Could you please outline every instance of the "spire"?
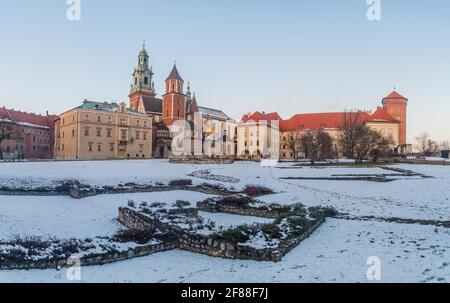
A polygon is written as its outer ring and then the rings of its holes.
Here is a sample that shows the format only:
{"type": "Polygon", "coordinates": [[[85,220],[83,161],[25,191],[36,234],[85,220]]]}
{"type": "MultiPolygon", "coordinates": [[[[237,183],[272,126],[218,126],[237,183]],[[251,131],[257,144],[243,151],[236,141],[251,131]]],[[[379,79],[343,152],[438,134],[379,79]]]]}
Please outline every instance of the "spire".
{"type": "Polygon", "coordinates": [[[137,66],[134,70],[133,77],[133,82],[130,93],[140,92],[144,92],[155,95],[155,91],[153,81],[153,73],[152,69],[149,64],[149,56],[146,50],[146,44],[144,40],[142,47],[142,49],[139,53],[138,58],[138,62],[137,66]]]}
{"type": "Polygon", "coordinates": [[[185,82],[184,81],[179,74],[178,70],[177,69],[176,64],[174,64],[174,66],[169,76],[166,80],[166,81],[169,80],[176,80],[181,81],[185,82]]]}
{"type": "Polygon", "coordinates": [[[186,98],[188,102],[192,100],[191,98],[192,94],[191,93],[190,82],[188,82],[187,90],[186,94],[186,98]]]}

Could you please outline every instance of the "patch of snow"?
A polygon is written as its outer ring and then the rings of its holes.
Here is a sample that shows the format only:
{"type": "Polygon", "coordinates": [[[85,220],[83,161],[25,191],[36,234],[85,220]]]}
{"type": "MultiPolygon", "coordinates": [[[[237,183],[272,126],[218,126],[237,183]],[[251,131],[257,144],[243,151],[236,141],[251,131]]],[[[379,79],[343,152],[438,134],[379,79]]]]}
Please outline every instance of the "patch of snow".
{"type": "MultiPolygon", "coordinates": [[[[82,268],[82,282],[148,282],[197,283],[204,282],[231,283],[322,282],[353,282],[370,283],[366,275],[368,268],[367,261],[369,257],[376,256],[381,259],[381,282],[450,282],[450,256],[449,229],[427,226],[377,222],[368,222],[329,219],[315,233],[287,255],[280,263],[221,259],[178,250],[154,254],[150,256],[106,265],[82,268]]],[[[0,282],[69,282],[66,278],[66,270],[33,270],[29,271],[0,271],[0,282]]]]}

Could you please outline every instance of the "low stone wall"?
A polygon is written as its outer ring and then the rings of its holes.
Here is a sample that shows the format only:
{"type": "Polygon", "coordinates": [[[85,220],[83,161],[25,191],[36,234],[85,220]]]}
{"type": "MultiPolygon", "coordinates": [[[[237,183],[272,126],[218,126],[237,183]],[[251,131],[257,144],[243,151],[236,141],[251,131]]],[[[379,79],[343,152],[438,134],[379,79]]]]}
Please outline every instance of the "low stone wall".
{"type": "Polygon", "coordinates": [[[241,245],[215,239],[213,237],[189,233],[176,226],[165,224],[148,216],[130,208],[119,208],[119,222],[128,228],[133,229],[140,229],[157,228],[163,231],[175,233],[178,237],[178,248],[189,251],[216,257],[231,259],[235,259],[278,262],[290,251],[297,246],[308,237],[324,222],[325,218],[320,220],[299,237],[290,239],[275,248],[258,249],[253,247],[241,245]]]}
{"type": "Polygon", "coordinates": [[[158,229],[164,232],[170,232],[177,231],[181,232],[181,229],[177,229],[173,227],[168,224],[163,223],[159,220],[153,219],[146,215],[137,211],[125,207],[123,208],[119,208],[119,213],[118,220],[121,224],[130,229],[135,230],[139,230],[158,229]]]}
{"type": "Polygon", "coordinates": [[[238,192],[229,191],[225,189],[220,189],[203,185],[197,186],[172,186],[134,185],[136,186],[122,187],[87,188],[80,188],[62,189],[64,190],[47,188],[25,189],[5,188],[7,187],[0,188],[0,195],[9,196],[70,196],[75,199],[82,199],[88,197],[105,194],[141,193],[160,192],[183,190],[187,191],[191,191],[214,195],[223,195],[234,194],[238,192]]]}
{"type": "MultiPolygon", "coordinates": [[[[154,253],[172,250],[178,247],[178,242],[171,242],[142,246],[138,246],[125,251],[118,251],[106,252],[102,254],[98,254],[88,255],[80,258],[81,266],[94,266],[107,264],[139,257],[147,256],[154,253]]],[[[2,261],[0,265],[0,270],[20,270],[43,269],[54,269],[68,267],[67,259],[42,260],[33,261],[9,262],[2,261]]]]}
{"type": "Polygon", "coordinates": [[[168,161],[171,163],[178,164],[223,164],[229,165],[234,163],[234,159],[230,158],[201,158],[181,157],[175,157],[177,158],[172,158],[168,161]]]}
{"type": "Polygon", "coordinates": [[[360,181],[379,182],[390,182],[394,181],[393,179],[389,179],[383,176],[361,176],[357,177],[353,176],[354,177],[351,176],[347,177],[281,177],[278,179],[285,180],[313,180],[334,181],[360,181]]]}
{"type": "Polygon", "coordinates": [[[275,209],[259,208],[247,206],[241,206],[223,203],[198,202],[197,205],[198,209],[201,211],[213,213],[223,213],[239,215],[246,216],[251,216],[276,219],[283,216],[289,212],[283,211],[279,211],[275,209]]]}
{"type": "Polygon", "coordinates": [[[450,228],[450,221],[425,220],[417,219],[402,218],[388,217],[365,216],[352,216],[344,214],[340,214],[334,218],[347,220],[364,221],[376,221],[393,223],[406,224],[410,224],[429,225],[439,227],[450,228]]]}
{"type": "Polygon", "coordinates": [[[450,165],[450,161],[444,161],[446,160],[438,161],[432,161],[424,159],[397,159],[396,158],[395,163],[408,164],[430,165],[450,165]]]}

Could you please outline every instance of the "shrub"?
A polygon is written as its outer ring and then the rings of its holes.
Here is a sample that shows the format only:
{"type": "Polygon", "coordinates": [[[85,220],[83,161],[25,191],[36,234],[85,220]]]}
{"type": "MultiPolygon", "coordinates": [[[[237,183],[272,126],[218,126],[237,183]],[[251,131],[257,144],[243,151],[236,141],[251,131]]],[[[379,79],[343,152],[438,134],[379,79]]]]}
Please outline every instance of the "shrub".
{"type": "Polygon", "coordinates": [[[11,244],[20,246],[26,249],[34,251],[39,250],[44,250],[50,247],[51,246],[51,242],[49,241],[45,241],[38,237],[33,236],[29,236],[22,238],[20,236],[16,235],[11,242],[11,244]]]}
{"type": "Polygon", "coordinates": [[[300,236],[304,233],[311,227],[312,223],[312,222],[304,217],[293,216],[287,218],[287,221],[290,227],[289,237],[296,237],[300,236]]]}
{"type": "Polygon", "coordinates": [[[254,201],[251,197],[243,195],[233,195],[229,196],[226,196],[221,199],[222,200],[216,201],[219,203],[230,204],[238,206],[245,206],[254,201]]]}
{"type": "Polygon", "coordinates": [[[128,200],[128,205],[127,203],[128,207],[135,208],[135,204],[133,200],[128,200]]]}
{"type": "Polygon", "coordinates": [[[226,192],[228,191],[226,187],[222,185],[218,184],[203,183],[199,186],[206,188],[222,192],[226,192]]]}
{"type": "Polygon", "coordinates": [[[291,211],[291,206],[287,205],[282,205],[275,203],[271,204],[270,203],[269,207],[274,210],[276,210],[282,213],[286,213],[290,211],[291,211]]]}
{"type": "Polygon", "coordinates": [[[177,202],[176,200],[175,206],[181,209],[186,208],[184,207],[189,207],[191,204],[192,203],[188,201],[178,200],[177,202]]]}
{"type": "Polygon", "coordinates": [[[0,259],[3,261],[8,261],[18,263],[23,262],[26,257],[26,253],[20,249],[10,249],[7,254],[1,253],[0,254],[0,259]]]}
{"type": "Polygon", "coordinates": [[[248,185],[244,188],[243,192],[249,196],[252,197],[264,196],[265,195],[271,194],[275,193],[270,189],[262,186],[256,185],[248,185]]]}
{"type": "Polygon", "coordinates": [[[140,205],[140,207],[147,207],[148,206],[147,202],[142,202],[140,205]]]}
{"type": "Polygon", "coordinates": [[[338,213],[334,208],[326,207],[311,207],[308,209],[309,215],[310,217],[317,220],[322,218],[325,217],[333,217],[337,215],[338,213]]]}
{"type": "Polygon", "coordinates": [[[126,230],[122,230],[115,235],[114,235],[113,239],[118,242],[122,243],[126,243],[133,242],[138,244],[143,245],[147,244],[153,237],[154,230],[142,230],[128,229],[126,230]]]}
{"type": "Polygon", "coordinates": [[[155,202],[151,204],[150,207],[153,208],[160,208],[164,206],[165,204],[166,203],[159,202],[155,202]]]}
{"type": "Polygon", "coordinates": [[[81,244],[77,239],[70,239],[62,242],[54,249],[53,254],[55,256],[62,256],[60,255],[66,256],[66,257],[76,253],[79,253],[81,244]]]}
{"type": "Polygon", "coordinates": [[[179,187],[184,186],[191,186],[192,184],[192,180],[190,179],[177,179],[179,180],[174,180],[170,181],[169,186],[179,187]]]}
{"type": "Polygon", "coordinates": [[[290,214],[292,216],[297,216],[306,217],[307,213],[307,210],[303,204],[295,204],[294,206],[293,204],[290,214]]]}
{"type": "Polygon", "coordinates": [[[281,235],[280,230],[278,225],[274,224],[264,224],[260,225],[261,230],[264,234],[268,236],[269,239],[277,239],[281,238],[281,235]]]}
{"type": "Polygon", "coordinates": [[[249,234],[251,234],[252,230],[250,226],[246,225],[240,225],[242,226],[233,227],[225,230],[214,236],[215,239],[224,241],[229,242],[234,244],[247,242],[250,238],[249,234]]]}

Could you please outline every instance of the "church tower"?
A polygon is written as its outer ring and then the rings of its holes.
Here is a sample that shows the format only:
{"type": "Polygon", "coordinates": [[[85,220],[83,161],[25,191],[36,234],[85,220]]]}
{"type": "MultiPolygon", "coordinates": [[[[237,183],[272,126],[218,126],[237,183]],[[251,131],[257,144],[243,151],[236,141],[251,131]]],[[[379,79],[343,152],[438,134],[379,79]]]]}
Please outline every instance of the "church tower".
{"type": "Polygon", "coordinates": [[[129,97],[130,103],[130,108],[134,110],[139,111],[139,107],[141,99],[145,96],[148,97],[153,98],[156,96],[154,83],[152,78],[154,74],[153,75],[152,69],[149,65],[149,56],[145,48],[145,44],[144,43],[143,48],[139,54],[137,67],[134,69],[133,78],[133,84],[131,85],[131,89],[129,97]]]}
{"type": "Polygon", "coordinates": [[[169,76],[166,80],[166,92],[163,96],[163,103],[162,107],[163,115],[163,121],[166,126],[171,125],[174,121],[182,119],[186,119],[186,96],[183,89],[184,82],[178,72],[176,65],[175,64],[169,76]]]}
{"type": "Polygon", "coordinates": [[[392,92],[392,93],[383,99],[383,106],[384,110],[397,120],[400,121],[399,130],[399,145],[407,145],[407,111],[408,99],[404,97],[395,91],[392,92]]]}

